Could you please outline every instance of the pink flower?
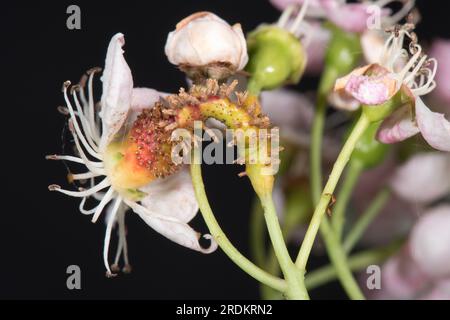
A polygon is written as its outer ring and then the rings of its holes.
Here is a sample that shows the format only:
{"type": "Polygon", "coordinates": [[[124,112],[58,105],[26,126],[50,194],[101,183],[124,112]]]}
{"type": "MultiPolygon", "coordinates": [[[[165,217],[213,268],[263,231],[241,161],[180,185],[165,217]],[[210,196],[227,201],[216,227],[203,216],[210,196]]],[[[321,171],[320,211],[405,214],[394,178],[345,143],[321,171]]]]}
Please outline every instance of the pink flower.
{"type": "Polygon", "coordinates": [[[434,41],[430,50],[430,55],[434,56],[439,63],[439,67],[436,73],[435,79],[437,84],[436,88],[433,93],[438,99],[448,104],[446,109],[450,109],[450,40],[438,39],[434,41]]]}
{"type": "Polygon", "coordinates": [[[369,108],[375,108],[389,100],[400,91],[404,96],[409,97],[406,103],[395,111],[383,121],[377,134],[377,140],[388,144],[402,141],[420,132],[429,145],[438,150],[445,151],[450,151],[450,122],[445,119],[444,115],[431,111],[424,103],[421,97],[431,92],[436,86],[435,77],[437,69],[437,61],[423,54],[421,46],[416,43],[416,39],[410,38],[409,52],[403,49],[405,40],[410,37],[410,26],[406,25],[394,33],[386,41],[385,50],[377,63],[368,65],[353,71],[348,75],[336,81],[334,92],[346,99],[350,97],[369,108]],[[409,57],[404,64],[404,57],[409,57]]]}

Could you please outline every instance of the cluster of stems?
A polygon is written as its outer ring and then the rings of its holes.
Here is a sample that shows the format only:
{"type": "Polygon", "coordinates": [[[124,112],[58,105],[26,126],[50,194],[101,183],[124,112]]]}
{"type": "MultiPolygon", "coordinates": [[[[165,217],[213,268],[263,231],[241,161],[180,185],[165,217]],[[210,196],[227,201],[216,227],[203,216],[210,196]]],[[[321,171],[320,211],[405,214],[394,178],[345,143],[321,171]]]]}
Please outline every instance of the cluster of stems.
{"type": "MultiPolygon", "coordinates": [[[[357,58],[346,62],[338,68],[325,68],[319,87],[316,108],[311,136],[310,159],[310,195],[314,210],[305,235],[295,260],[290,254],[287,247],[289,235],[299,221],[286,219],[282,225],[279,220],[272,197],[275,176],[262,174],[264,165],[247,163],[245,171],[260,201],[254,205],[252,222],[251,240],[255,263],[245,257],[234,247],[221,229],[208,202],[201,174],[200,161],[193,161],[191,167],[193,183],[200,209],[212,235],[224,252],[243,270],[260,282],[262,286],[262,294],[264,298],[275,298],[283,296],[288,299],[309,299],[308,290],[335,278],[339,280],[349,298],[361,300],[364,296],[353,274],[369,264],[384,261],[399,245],[394,243],[390,247],[349,255],[368,226],[385,204],[389,197],[389,190],[382,190],[352,227],[346,231],[345,215],[352,193],[360,175],[365,168],[357,161],[352,161],[352,155],[359,141],[374,122],[371,115],[362,111],[341,149],[324,186],[322,176],[322,144],[327,104],[327,97],[336,79],[353,68],[357,58]],[[319,231],[326,248],[331,264],[315,271],[307,272],[308,261],[319,231]],[[340,186],[336,205],[330,210],[339,182],[347,167],[346,179],[340,186]],[[266,250],[264,236],[266,228],[272,247],[266,250]]],[[[208,116],[213,117],[230,127],[249,128],[254,126],[235,120],[246,119],[238,113],[243,111],[228,99],[226,104],[221,104],[219,113],[215,109],[218,105],[216,101],[208,104],[208,116]],[[231,116],[234,120],[227,119],[231,116]]],[[[258,98],[260,91],[259,87],[250,86],[247,100],[259,106],[258,98]]],[[[347,50],[353,49],[354,37],[346,36],[347,50]]],[[[386,111],[392,108],[387,104],[386,111]]]]}

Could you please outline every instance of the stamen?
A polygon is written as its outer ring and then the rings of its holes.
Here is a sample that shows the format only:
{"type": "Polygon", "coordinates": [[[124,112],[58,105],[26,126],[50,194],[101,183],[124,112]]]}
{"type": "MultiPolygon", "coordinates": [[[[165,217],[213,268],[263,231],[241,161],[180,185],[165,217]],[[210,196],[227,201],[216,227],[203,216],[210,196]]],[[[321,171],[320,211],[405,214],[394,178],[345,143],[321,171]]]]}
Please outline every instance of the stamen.
{"type": "Polygon", "coordinates": [[[99,204],[96,208],[94,215],[91,221],[92,223],[96,223],[100,215],[105,207],[115,195],[115,192],[113,188],[109,188],[108,190],[99,204]]]}
{"type": "Polygon", "coordinates": [[[277,26],[284,29],[286,26],[286,25],[290,18],[293,11],[296,7],[296,5],[290,5],[284,10],[277,23],[277,26]]]}
{"type": "Polygon", "coordinates": [[[436,81],[434,80],[436,73],[438,64],[437,59],[433,58],[428,60],[427,60],[426,64],[431,64],[432,62],[433,66],[432,69],[428,68],[422,70],[422,72],[426,72],[427,73],[426,77],[425,75],[421,75],[419,84],[418,84],[416,88],[412,90],[414,94],[419,96],[424,95],[432,91],[436,86],[436,81]]]}
{"type": "Polygon", "coordinates": [[[55,191],[74,197],[86,197],[91,195],[98,191],[99,191],[111,185],[106,177],[104,180],[95,186],[89,189],[82,191],[77,191],[79,192],[62,189],[59,185],[53,184],[48,186],[49,191],[55,191]]]}
{"type": "Polygon", "coordinates": [[[88,171],[90,172],[75,174],[70,174],[71,181],[72,180],[83,180],[96,177],[101,175],[88,171]]]}
{"type": "Polygon", "coordinates": [[[58,106],[57,109],[57,111],[63,115],[67,116],[68,114],[69,116],[69,111],[67,107],[65,106],[58,106]]]}
{"type": "MultiPolygon", "coordinates": [[[[105,195],[105,193],[103,192],[98,192],[96,193],[92,195],[91,195],[95,200],[100,201],[102,200],[105,195]]],[[[90,182],[91,187],[95,186],[95,180],[96,179],[92,178],[91,177],[90,182]]]]}
{"type": "Polygon", "coordinates": [[[65,81],[63,87],[64,98],[65,100],[71,116],[72,122],[72,123],[78,136],[79,136],[81,141],[83,145],[90,155],[100,160],[102,159],[101,155],[93,150],[89,144],[87,142],[84,136],[79,127],[74,111],[67,94],[67,89],[70,85],[70,81],[65,81]]]}
{"type": "Polygon", "coordinates": [[[91,171],[97,174],[104,175],[106,175],[105,169],[104,171],[103,168],[99,166],[94,166],[91,164],[103,164],[100,162],[93,162],[88,159],[80,145],[78,138],[71,125],[71,121],[69,121],[69,127],[72,134],[74,138],[75,145],[80,155],[80,156],[83,160],[83,164],[91,171]]]}
{"type": "Polygon", "coordinates": [[[118,212],[122,199],[119,195],[114,204],[111,214],[107,223],[107,225],[104,242],[103,258],[105,267],[107,271],[106,276],[109,277],[116,276],[111,271],[108,261],[109,246],[110,244],[111,234],[112,228],[114,224],[117,212],[118,212]]]}
{"type": "Polygon", "coordinates": [[[94,68],[89,70],[88,71],[89,78],[88,83],[88,95],[89,99],[88,108],[89,110],[87,114],[88,119],[91,126],[91,130],[93,134],[94,138],[94,139],[98,144],[100,141],[100,127],[96,125],[96,121],[94,104],[93,95],[93,78],[95,74],[96,73],[101,71],[101,68],[94,68]]]}
{"type": "Polygon", "coordinates": [[[121,254],[123,254],[124,264],[124,268],[121,270],[125,273],[131,272],[131,266],[129,262],[128,253],[127,241],[126,237],[125,216],[125,210],[122,204],[121,210],[117,215],[117,219],[119,228],[118,231],[119,241],[114,262],[114,264],[111,268],[114,266],[118,272],[119,268],[118,265],[121,254]]]}
{"type": "Polygon", "coordinates": [[[416,44],[415,47],[417,49],[416,53],[412,56],[408,62],[398,74],[397,77],[400,83],[404,79],[409,70],[410,70],[420,57],[422,52],[422,50],[421,46],[416,44]]]}
{"type": "Polygon", "coordinates": [[[300,26],[306,14],[309,4],[310,0],[305,0],[303,3],[303,4],[299,13],[291,26],[289,31],[294,34],[298,31],[297,30],[300,26]]]}
{"type": "Polygon", "coordinates": [[[82,127],[86,135],[86,137],[90,146],[92,147],[94,151],[99,152],[99,149],[96,143],[94,142],[93,137],[90,126],[89,127],[89,122],[85,116],[82,109],[77,96],[76,91],[78,90],[75,90],[71,92],[78,112],[78,116],[80,119],[82,127]]]}
{"type": "Polygon", "coordinates": [[[414,8],[415,4],[415,0],[379,0],[373,4],[382,8],[391,3],[396,2],[400,2],[403,4],[402,8],[393,15],[391,16],[385,17],[383,23],[386,25],[392,25],[398,22],[408,15],[409,12],[414,8]]]}
{"type": "Polygon", "coordinates": [[[426,62],[427,58],[427,57],[425,54],[419,61],[415,67],[411,72],[408,72],[403,81],[403,82],[408,83],[416,78],[417,74],[422,68],[423,64],[426,62]]]}
{"type": "Polygon", "coordinates": [[[85,204],[87,199],[87,197],[83,197],[81,201],[79,206],[79,210],[82,214],[86,215],[90,215],[94,213],[97,207],[91,208],[93,209],[87,209],[89,210],[84,209],[85,204]]]}

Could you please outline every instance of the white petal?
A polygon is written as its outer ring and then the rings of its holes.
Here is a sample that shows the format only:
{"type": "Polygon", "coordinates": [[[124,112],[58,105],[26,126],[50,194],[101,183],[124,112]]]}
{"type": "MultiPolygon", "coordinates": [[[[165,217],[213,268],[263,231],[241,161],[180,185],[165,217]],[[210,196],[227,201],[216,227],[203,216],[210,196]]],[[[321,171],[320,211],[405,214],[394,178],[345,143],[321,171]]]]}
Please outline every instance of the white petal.
{"type": "Polygon", "coordinates": [[[170,240],[178,244],[196,251],[204,253],[211,253],[217,249],[217,244],[210,234],[203,235],[203,238],[210,240],[210,245],[207,249],[200,245],[199,240],[201,235],[194,230],[185,222],[171,216],[152,211],[147,208],[129,200],[124,200],[129,207],[135,212],[153,229],[170,240]]]}
{"type": "Polygon", "coordinates": [[[450,157],[446,154],[435,152],[430,153],[424,153],[416,155],[411,158],[404,164],[396,170],[390,182],[392,189],[401,197],[406,200],[414,203],[418,202],[422,203],[426,203],[434,201],[447,194],[450,190],[450,181],[448,174],[450,171],[450,157]]]}
{"type": "Polygon", "coordinates": [[[188,169],[183,169],[176,173],[163,179],[159,179],[152,182],[140,189],[148,195],[141,200],[142,205],[152,212],[160,214],[164,216],[169,216],[177,219],[183,222],[187,223],[193,219],[198,211],[199,208],[196,199],[190,175],[188,169]]]}
{"type": "Polygon", "coordinates": [[[155,103],[159,101],[160,98],[168,95],[168,93],[160,92],[156,90],[148,88],[133,88],[132,92],[131,103],[131,109],[128,117],[127,122],[131,124],[135,121],[138,115],[145,109],[150,109],[154,107],[155,103]]]}
{"type": "Polygon", "coordinates": [[[446,120],[444,115],[439,113],[433,112],[423,103],[422,99],[418,98],[416,101],[416,117],[418,126],[423,137],[428,143],[429,145],[438,150],[450,152],[450,122],[446,120]]]}
{"type": "Polygon", "coordinates": [[[428,211],[417,223],[412,231],[410,240],[411,254],[418,265],[430,276],[436,278],[450,277],[450,226],[450,205],[442,205],[428,211]]]}
{"type": "Polygon", "coordinates": [[[158,102],[160,98],[168,95],[168,93],[160,92],[156,90],[149,88],[133,88],[132,93],[131,103],[131,107],[133,111],[141,111],[144,109],[152,108],[156,102],[158,102]]]}
{"type": "Polygon", "coordinates": [[[118,32],[112,39],[109,44],[105,64],[105,68],[101,79],[103,83],[103,90],[101,100],[102,109],[100,115],[102,119],[103,131],[99,149],[103,150],[109,142],[113,139],[115,134],[119,131],[127,116],[131,105],[133,82],[131,71],[124,58],[122,47],[125,43],[124,35],[118,32]]]}

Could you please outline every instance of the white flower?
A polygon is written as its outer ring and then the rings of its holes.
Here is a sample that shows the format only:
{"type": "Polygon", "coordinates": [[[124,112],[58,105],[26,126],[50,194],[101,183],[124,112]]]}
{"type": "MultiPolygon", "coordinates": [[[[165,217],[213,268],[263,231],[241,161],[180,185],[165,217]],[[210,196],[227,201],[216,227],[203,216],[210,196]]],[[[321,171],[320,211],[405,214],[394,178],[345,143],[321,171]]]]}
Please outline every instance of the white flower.
{"type": "Polygon", "coordinates": [[[133,81],[131,71],[124,58],[122,47],[125,42],[123,34],[118,33],[112,38],[107,51],[105,67],[102,78],[103,90],[101,101],[101,111],[96,114],[92,88],[93,76],[99,70],[95,69],[88,72],[88,99],[84,93],[84,88],[78,85],[70,87],[73,103],[69,98],[70,81],[65,82],[63,89],[67,110],[70,115],[69,125],[79,156],[53,155],[46,158],[54,160],[63,160],[78,163],[86,166],[87,172],[70,175],[72,181],[90,180],[91,188],[77,191],[64,190],[58,185],[49,186],[50,191],[57,191],[70,196],[82,198],[79,210],[84,214],[93,216],[92,221],[95,222],[109,203],[103,257],[108,277],[113,275],[108,261],[111,232],[117,221],[119,228],[119,242],[114,264],[115,270],[122,251],[125,263],[124,271],[129,270],[125,233],[124,214],[129,207],[141,217],[150,227],[176,243],[207,254],[213,251],[218,247],[209,234],[203,237],[211,240],[210,248],[202,248],[198,241],[201,236],[187,224],[199,211],[189,173],[184,169],[163,178],[151,174],[136,161],[129,165],[127,156],[136,157],[134,152],[122,154],[115,150],[122,150],[132,140],[126,140],[127,130],[130,126],[130,121],[136,120],[136,114],[144,109],[150,109],[164,94],[148,88],[133,88],[133,81]],[[91,196],[100,202],[96,207],[89,209],[84,208],[86,201],[91,196]],[[97,181],[100,177],[102,182],[97,181]]]}
{"type": "Polygon", "coordinates": [[[175,30],[169,33],[165,47],[165,52],[170,62],[181,67],[202,67],[218,65],[229,67],[233,72],[241,70],[245,67],[248,60],[246,41],[239,23],[231,26],[225,21],[212,13],[206,12],[199,12],[189,16],[178,23],[175,30]]]}

